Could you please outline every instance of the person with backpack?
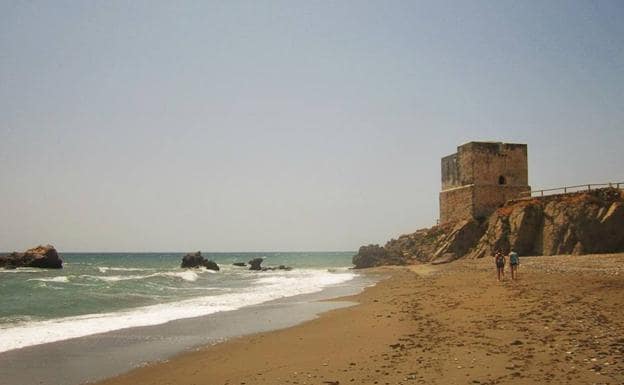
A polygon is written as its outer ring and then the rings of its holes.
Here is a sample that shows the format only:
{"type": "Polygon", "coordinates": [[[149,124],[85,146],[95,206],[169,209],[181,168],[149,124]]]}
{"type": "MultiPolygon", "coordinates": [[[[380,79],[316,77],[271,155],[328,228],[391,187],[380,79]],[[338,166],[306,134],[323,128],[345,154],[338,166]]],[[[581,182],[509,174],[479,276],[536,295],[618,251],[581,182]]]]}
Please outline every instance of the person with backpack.
{"type": "Polygon", "coordinates": [[[510,271],[512,280],[516,280],[517,278],[517,272],[519,264],[519,257],[518,253],[512,250],[509,255],[510,267],[510,271]]]}
{"type": "Polygon", "coordinates": [[[499,250],[494,254],[495,262],[497,270],[497,277],[498,281],[500,281],[504,279],[505,258],[501,251],[499,250]]]}

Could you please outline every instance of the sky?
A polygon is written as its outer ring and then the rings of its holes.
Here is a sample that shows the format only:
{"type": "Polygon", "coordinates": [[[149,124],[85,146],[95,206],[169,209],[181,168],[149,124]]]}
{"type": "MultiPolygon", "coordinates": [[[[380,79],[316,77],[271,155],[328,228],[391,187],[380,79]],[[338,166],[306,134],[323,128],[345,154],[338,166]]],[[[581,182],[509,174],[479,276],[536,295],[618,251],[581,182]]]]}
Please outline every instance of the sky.
{"type": "Polygon", "coordinates": [[[256,1],[190,2],[129,1],[125,2],[5,1],[0,3],[0,250],[13,251],[51,242],[61,251],[251,251],[356,250],[361,244],[376,243],[435,224],[439,210],[440,158],[455,152],[458,144],[478,140],[528,143],[530,184],[537,189],[589,183],[624,182],[624,1],[337,1],[256,1]]]}

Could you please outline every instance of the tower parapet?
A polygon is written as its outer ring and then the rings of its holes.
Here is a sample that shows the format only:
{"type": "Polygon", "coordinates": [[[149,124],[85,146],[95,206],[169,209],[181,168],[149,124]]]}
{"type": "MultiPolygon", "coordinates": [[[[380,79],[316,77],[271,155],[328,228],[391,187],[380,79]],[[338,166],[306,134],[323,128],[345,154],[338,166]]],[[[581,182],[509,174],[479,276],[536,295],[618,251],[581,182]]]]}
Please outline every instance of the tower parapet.
{"type": "Polygon", "coordinates": [[[469,142],[458,147],[456,153],[443,157],[441,161],[440,223],[444,223],[466,219],[486,217],[508,200],[518,198],[524,191],[529,191],[528,178],[527,144],[493,142],[469,142]]]}

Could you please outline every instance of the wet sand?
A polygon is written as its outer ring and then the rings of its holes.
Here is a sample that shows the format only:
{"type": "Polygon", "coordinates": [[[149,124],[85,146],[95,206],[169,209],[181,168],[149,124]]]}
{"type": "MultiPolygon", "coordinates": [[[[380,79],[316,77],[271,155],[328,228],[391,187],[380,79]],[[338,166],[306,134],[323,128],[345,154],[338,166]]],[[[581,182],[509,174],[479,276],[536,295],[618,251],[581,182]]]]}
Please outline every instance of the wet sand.
{"type": "Polygon", "coordinates": [[[237,338],[220,344],[177,356],[168,361],[136,369],[118,377],[103,381],[99,385],[175,384],[439,384],[624,384],[624,254],[607,255],[540,257],[522,258],[518,281],[511,281],[507,271],[505,282],[496,282],[493,262],[489,260],[461,261],[446,265],[380,269],[391,277],[358,295],[345,299],[357,301],[360,305],[331,311],[314,320],[286,329],[237,338]]]}

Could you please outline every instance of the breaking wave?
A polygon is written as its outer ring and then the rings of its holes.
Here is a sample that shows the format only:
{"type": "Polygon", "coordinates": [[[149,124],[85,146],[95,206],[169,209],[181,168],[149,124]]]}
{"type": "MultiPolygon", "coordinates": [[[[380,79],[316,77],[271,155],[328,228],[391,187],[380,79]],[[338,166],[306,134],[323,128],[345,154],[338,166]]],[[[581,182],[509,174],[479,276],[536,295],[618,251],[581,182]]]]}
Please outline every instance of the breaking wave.
{"type": "MultiPolygon", "coordinates": [[[[328,286],[340,284],[352,280],[357,274],[350,272],[332,273],[325,270],[302,269],[288,272],[267,272],[265,276],[250,280],[246,286],[212,295],[111,312],[66,317],[39,321],[25,322],[20,324],[0,325],[0,352],[100,333],[133,327],[162,324],[174,320],[202,316],[225,311],[229,311],[281,298],[317,292],[328,286]]],[[[194,281],[202,271],[193,271],[187,270],[180,272],[169,272],[157,273],[144,276],[94,276],[95,278],[113,281],[124,279],[143,279],[156,275],[177,277],[187,281],[194,281]]],[[[52,282],[65,282],[66,277],[54,277],[52,282]]]]}

